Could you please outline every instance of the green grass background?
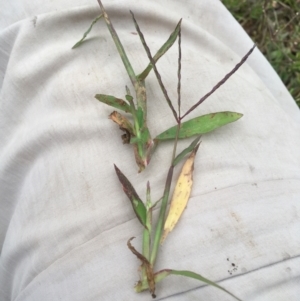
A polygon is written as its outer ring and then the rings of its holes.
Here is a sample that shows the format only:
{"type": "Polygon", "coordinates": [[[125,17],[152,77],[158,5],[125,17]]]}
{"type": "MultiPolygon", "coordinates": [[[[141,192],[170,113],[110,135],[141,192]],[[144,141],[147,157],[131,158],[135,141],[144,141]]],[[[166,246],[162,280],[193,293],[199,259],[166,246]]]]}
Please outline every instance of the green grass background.
{"type": "Polygon", "coordinates": [[[280,77],[300,108],[300,0],[285,0],[281,1],[259,0],[222,0],[223,3],[242,26],[257,45],[260,50],[266,57],[280,77]]]}

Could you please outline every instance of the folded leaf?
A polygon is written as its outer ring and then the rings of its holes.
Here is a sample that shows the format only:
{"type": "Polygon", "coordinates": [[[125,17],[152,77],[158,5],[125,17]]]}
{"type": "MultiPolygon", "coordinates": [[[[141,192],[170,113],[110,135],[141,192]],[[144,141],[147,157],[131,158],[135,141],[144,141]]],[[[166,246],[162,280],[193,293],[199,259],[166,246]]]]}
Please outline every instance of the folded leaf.
{"type": "Polygon", "coordinates": [[[121,136],[123,143],[124,144],[129,144],[131,141],[131,139],[135,133],[134,129],[132,125],[128,119],[117,111],[113,111],[109,116],[109,118],[119,125],[119,128],[125,133],[121,136]]]}
{"type": "MultiPolygon", "coordinates": [[[[182,20],[180,19],[175,29],[172,33],[168,39],[157,52],[153,58],[155,63],[165,54],[174,43],[176,41],[179,31],[180,31],[181,23],[182,20]]],[[[144,80],[148,75],[152,69],[153,68],[151,63],[149,63],[147,67],[145,69],[138,77],[139,80],[144,80]]]]}
{"type": "Polygon", "coordinates": [[[134,101],[133,103],[133,98],[130,94],[126,94],[125,97],[128,102],[129,102],[131,109],[131,113],[135,112],[136,111],[134,101]]]}
{"type": "Polygon", "coordinates": [[[130,182],[126,177],[120,170],[116,165],[114,165],[116,173],[122,185],[123,190],[131,202],[132,206],[137,217],[143,226],[146,228],[146,216],[147,212],[146,208],[144,204],[138,195],[130,182]]]}
{"type": "MultiPolygon", "coordinates": [[[[226,111],[227,112],[218,112],[200,116],[187,121],[182,123],[180,129],[178,138],[181,139],[193,136],[194,135],[198,135],[206,133],[216,129],[227,124],[235,121],[241,118],[244,114],[234,112],[230,112],[226,111]]],[[[176,135],[177,125],[170,128],[159,135],[154,140],[162,140],[175,139],[176,135]]]]}
{"type": "Polygon", "coordinates": [[[161,244],[165,240],[166,236],[171,232],[177,223],[187,205],[190,195],[192,187],[193,181],[194,160],[199,146],[199,143],[194,149],[188,158],[183,166],[179,177],[176,185],[174,191],[169,211],[167,218],[164,225],[164,230],[163,234],[161,238],[161,244]]]}
{"type": "Polygon", "coordinates": [[[127,94],[128,95],[125,95],[126,100],[131,101],[133,100],[133,97],[132,96],[127,94]]]}
{"type": "Polygon", "coordinates": [[[83,35],[82,39],[75,44],[72,48],[73,49],[79,47],[83,42],[86,37],[92,29],[92,28],[97,21],[102,17],[103,17],[103,14],[100,15],[93,20],[89,28],[88,29],[83,35]]]}
{"type": "Polygon", "coordinates": [[[126,102],[123,100],[110,95],[98,94],[96,94],[95,97],[97,99],[101,102],[113,107],[121,110],[127,112],[131,112],[131,109],[127,102],[126,102]]]}
{"type": "MultiPolygon", "coordinates": [[[[199,137],[198,137],[185,149],[178,155],[176,157],[173,161],[172,165],[175,166],[190,152],[195,148],[199,141],[201,137],[200,135],[199,137]]],[[[200,145],[201,141],[199,144],[200,145]]]]}
{"type": "Polygon", "coordinates": [[[117,111],[113,111],[109,116],[110,120],[111,119],[120,126],[121,129],[125,129],[132,135],[134,135],[134,129],[130,121],[124,116],[118,112],[117,111]]]}

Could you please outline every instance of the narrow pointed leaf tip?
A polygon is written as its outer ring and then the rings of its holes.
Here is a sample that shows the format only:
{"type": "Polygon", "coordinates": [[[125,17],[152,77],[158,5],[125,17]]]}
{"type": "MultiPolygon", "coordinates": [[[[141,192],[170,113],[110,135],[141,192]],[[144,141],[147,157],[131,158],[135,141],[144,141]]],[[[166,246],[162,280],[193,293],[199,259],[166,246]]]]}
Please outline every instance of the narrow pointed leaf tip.
{"type": "Polygon", "coordinates": [[[146,208],[144,204],[138,195],[130,182],[126,177],[120,170],[116,165],[114,165],[116,173],[122,186],[123,190],[131,202],[132,206],[137,217],[143,226],[146,228],[146,218],[147,212],[146,208]]]}
{"type": "Polygon", "coordinates": [[[182,271],[178,270],[167,270],[168,273],[174,275],[179,275],[191,278],[198,280],[207,284],[215,287],[225,292],[235,298],[236,300],[241,301],[243,301],[242,300],[221,286],[214,282],[204,277],[199,274],[195,273],[191,271],[187,271],[183,270],[182,271]]]}
{"type": "MultiPolygon", "coordinates": [[[[196,135],[207,133],[227,124],[236,121],[241,118],[243,114],[235,112],[225,111],[227,112],[222,112],[212,113],[200,116],[197,117],[182,123],[181,126],[178,137],[180,139],[187,138],[196,135]]],[[[170,128],[157,136],[154,140],[162,140],[175,139],[177,129],[177,125],[170,128]]]]}
{"type": "Polygon", "coordinates": [[[173,164],[171,165],[175,166],[189,153],[195,149],[197,147],[199,147],[200,143],[199,141],[201,137],[202,136],[199,136],[186,148],[178,155],[176,157],[173,161],[173,164]]]}
{"type": "MultiPolygon", "coordinates": [[[[183,270],[166,269],[158,271],[154,275],[154,279],[155,283],[157,283],[161,281],[165,278],[170,275],[174,275],[183,276],[195,279],[200,281],[208,285],[214,286],[215,287],[225,292],[234,298],[239,301],[243,301],[242,300],[221,286],[214,282],[206,278],[201,275],[191,271],[183,270]]],[[[149,286],[147,282],[143,281],[143,282],[139,281],[135,287],[135,292],[140,292],[144,290],[149,289],[149,286]]]]}
{"type": "Polygon", "coordinates": [[[93,20],[89,28],[88,29],[83,35],[82,39],[75,44],[72,48],[73,49],[79,47],[83,42],[92,29],[92,28],[96,23],[97,21],[103,17],[103,14],[100,15],[93,20]]]}
{"type": "Polygon", "coordinates": [[[167,218],[164,225],[164,231],[161,240],[162,244],[167,236],[173,229],[179,220],[183,212],[187,205],[190,195],[193,183],[193,178],[194,162],[196,154],[198,150],[199,145],[198,143],[184,164],[179,177],[176,185],[174,191],[169,211],[167,218]]]}
{"type": "MultiPolygon", "coordinates": [[[[176,27],[168,39],[161,47],[154,56],[153,59],[155,63],[170,49],[176,40],[178,36],[181,26],[182,19],[180,19],[176,27]]],[[[144,80],[148,75],[152,69],[153,67],[151,63],[152,62],[150,62],[143,72],[139,75],[138,76],[139,80],[144,80]]]]}

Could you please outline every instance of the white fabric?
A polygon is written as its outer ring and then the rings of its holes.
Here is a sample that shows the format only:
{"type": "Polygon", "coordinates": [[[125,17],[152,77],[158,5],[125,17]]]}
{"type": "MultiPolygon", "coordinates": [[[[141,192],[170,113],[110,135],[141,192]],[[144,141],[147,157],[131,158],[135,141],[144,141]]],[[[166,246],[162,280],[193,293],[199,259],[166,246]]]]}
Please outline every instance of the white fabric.
{"type": "MultiPolygon", "coordinates": [[[[138,175],[131,147],[122,145],[119,128],[107,118],[112,109],[96,101],[93,95],[100,93],[124,97],[126,87],[130,82],[104,23],[99,21],[81,48],[70,50],[100,11],[96,2],[84,0],[28,1],[5,0],[1,2],[0,67],[1,72],[0,121],[0,238],[2,248],[0,270],[0,300],[27,301],[68,300],[151,300],[148,291],[137,295],[132,288],[138,277],[138,261],[125,245],[129,237],[136,236],[133,245],[140,250],[142,230],[126,197],[123,193],[114,172],[113,163],[117,164],[134,184],[139,194],[144,197],[146,180],[150,180],[153,201],[161,197],[172,147],[170,142],[159,147],[146,171],[138,175]]],[[[276,74],[257,48],[246,64],[220,89],[190,116],[225,110],[241,112],[245,115],[238,121],[204,136],[196,161],[192,197],[180,223],[170,235],[161,249],[155,270],[169,268],[193,270],[221,284],[244,300],[299,300],[300,290],[300,170],[300,112],[276,74]]],[[[193,104],[230,70],[251,47],[252,41],[218,0],[160,1],[103,1],[136,72],[140,72],[148,62],[130,17],[129,9],[133,10],[153,53],[166,39],[182,16],[182,86],[183,112],[193,104]]],[[[233,300],[230,296],[214,288],[205,286],[196,280],[171,276],[157,286],[157,300],[233,300]]],[[[153,137],[175,123],[152,72],[147,80],[149,124],[153,137]]],[[[172,99],[176,99],[176,72],[177,50],[175,46],[157,64],[172,99]]]]}

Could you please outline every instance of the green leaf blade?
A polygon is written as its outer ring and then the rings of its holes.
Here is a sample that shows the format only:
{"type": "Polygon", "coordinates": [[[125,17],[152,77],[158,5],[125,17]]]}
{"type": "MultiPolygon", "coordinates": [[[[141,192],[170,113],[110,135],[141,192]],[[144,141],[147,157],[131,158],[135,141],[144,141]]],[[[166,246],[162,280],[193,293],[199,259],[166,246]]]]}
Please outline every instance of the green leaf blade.
{"type": "Polygon", "coordinates": [[[235,298],[236,300],[241,301],[243,301],[242,300],[221,286],[214,282],[206,278],[199,274],[195,273],[191,271],[183,270],[167,270],[170,276],[171,274],[175,275],[179,275],[191,278],[198,280],[207,284],[215,287],[225,292],[235,298]]]}
{"type": "Polygon", "coordinates": [[[134,71],[129,60],[122,44],[115,29],[114,28],[112,23],[101,1],[99,0],[98,1],[98,2],[101,8],[105,22],[113,40],[118,51],[125,68],[132,83],[134,87],[135,86],[137,79],[134,71]]]}
{"type": "Polygon", "coordinates": [[[193,151],[194,149],[198,148],[201,142],[199,143],[201,136],[199,136],[186,148],[179,154],[176,157],[173,161],[172,165],[175,166],[189,153],[193,151]]]}
{"type": "Polygon", "coordinates": [[[131,112],[131,109],[129,105],[123,100],[119,98],[113,97],[115,96],[101,94],[97,94],[96,93],[95,98],[101,102],[125,112],[131,112]]]}
{"type": "MultiPolygon", "coordinates": [[[[172,46],[176,40],[179,32],[180,31],[181,23],[182,19],[181,18],[176,27],[168,39],[161,47],[157,52],[153,58],[155,62],[156,63],[172,46]]],[[[148,65],[142,73],[138,75],[138,79],[140,80],[144,80],[148,75],[152,69],[153,68],[151,63],[148,64],[148,65]]]]}
{"type": "Polygon", "coordinates": [[[146,229],[147,227],[147,212],[146,207],[136,192],[134,188],[130,182],[127,178],[120,170],[116,165],[114,165],[116,173],[122,186],[123,190],[131,202],[132,206],[137,217],[141,223],[146,229]]]}
{"type": "MultiPolygon", "coordinates": [[[[179,133],[178,138],[181,139],[187,138],[195,135],[199,135],[207,133],[227,124],[236,121],[244,115],[240,113],[225,111],[227,112],[220,112],[203,115],[192,119],[182,123],[179,133]]],[[[154,140],[162,140],[175,139],[177,129],[177,125],[170,128],[157,136],[154,140]]]]}

